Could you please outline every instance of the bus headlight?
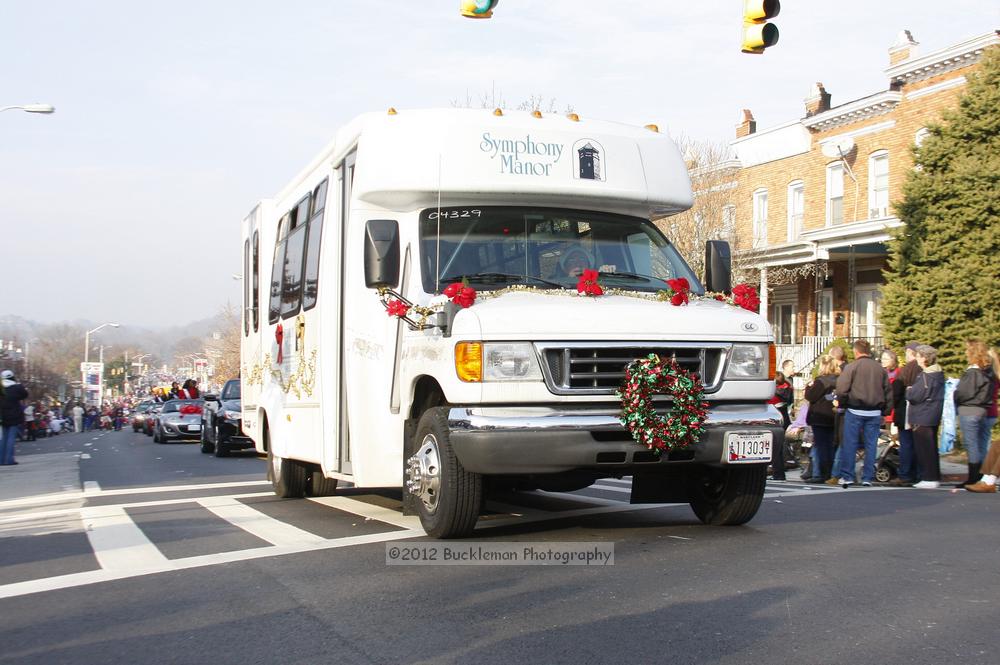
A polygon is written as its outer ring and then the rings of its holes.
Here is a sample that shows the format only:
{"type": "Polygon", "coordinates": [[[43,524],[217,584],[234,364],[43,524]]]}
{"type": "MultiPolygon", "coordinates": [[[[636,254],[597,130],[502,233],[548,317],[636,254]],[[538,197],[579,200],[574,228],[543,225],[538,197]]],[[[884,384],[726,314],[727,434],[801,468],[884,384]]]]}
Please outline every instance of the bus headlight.
{"type": "Polygon", "coordinates": [[[541,371],[534,351],[530,343],[493,343],[461,342],[456,347],[455,358],[457,374],[461,380],[468,382],[537,381],[542,379],[541,371]]]}
{"type": "Polygon", "coordinates": [[[726,379],[768,380],[769,376],[769,359],[770,353],[768,344],[755,344],[751,345],[735,344],[732,348],[729,360],[729,364],[726,375],[726,379]]]}

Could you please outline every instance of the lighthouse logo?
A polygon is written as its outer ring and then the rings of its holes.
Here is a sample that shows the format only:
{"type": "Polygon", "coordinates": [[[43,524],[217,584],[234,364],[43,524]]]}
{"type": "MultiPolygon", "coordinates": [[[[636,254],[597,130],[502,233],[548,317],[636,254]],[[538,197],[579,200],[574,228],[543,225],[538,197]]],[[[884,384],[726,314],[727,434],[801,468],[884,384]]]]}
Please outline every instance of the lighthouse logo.
{"type": "Polygon", "coordinates": [[[572,152],[574,159],[574,178],[601,181],[606,181],[606,166],[603,162],[603,149],[599,142],[592,139],[581,139],[574,144],[572,152]]]}

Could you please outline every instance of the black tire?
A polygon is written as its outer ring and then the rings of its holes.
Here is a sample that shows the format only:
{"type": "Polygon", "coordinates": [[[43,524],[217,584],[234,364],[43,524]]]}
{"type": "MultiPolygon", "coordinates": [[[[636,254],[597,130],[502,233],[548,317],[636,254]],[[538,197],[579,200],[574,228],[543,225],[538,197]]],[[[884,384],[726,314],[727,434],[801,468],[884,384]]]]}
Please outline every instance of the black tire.
{"type": "Polygon", "coordinates": [[[752,519],[760,507],[764,493],[767,471],[767,464],[755,464],[743,466],[733,465],[718,467],[704,467],[703,472],[693,479],[690,489],[690,505],[697,516],[704,524],[726,526],[743,524],[752,519]]]}
{"type": "Polygon", "coordinates": [[[204,426],[203,427],[200,436],[201,452],[204,454],[209,454],[214,451],[214,447],[208,440],[206,436],[206,432],[204,426]]]}
{"type": "Polygon", "coordinates": [[[422,526],[429,536],[442,539],[463,537],[472,534],[478,519],[482,502],[483,482],[481,475],[466,471],[457,458],[451,445],[447,420],[448,408],[436,407],[424,412],[418,423],[413,444],[414,458],[432,449],[439,468],[431,470],[438,479],[437,491],[420,494],[415,502],[422,526]]]}
{"type": "Polygon", "coordinates": [[[153,439],[154,443],[160,444],[164,443],[160,435],[158,426],[153,431],[153,439]]]}
{"type": "Polygon", "coordinates": [[[308,496],[335,496],[338,485],[338,479],[334,478],[326,478],[321,471],[312,471],[309,475],[309,480],[306,491],[308,496]]]}
{"type": "Polygon", "coordinates": [[[302,498],[305,494],[307,479],[306,466],[295,460],[281,458],[274,455],[269,439],[269,431],[265,425],[264,434],[268,450],[268,478],[271,482],[276,496],[283,498],[302,498]]]}
{"type": "Polygon", "coordinates": [[[228,457],[230,453],[230,450],[228,445],[220,436],[217,426],[213,428],[214,450],[215,457],[220,458],[228,457]]]}

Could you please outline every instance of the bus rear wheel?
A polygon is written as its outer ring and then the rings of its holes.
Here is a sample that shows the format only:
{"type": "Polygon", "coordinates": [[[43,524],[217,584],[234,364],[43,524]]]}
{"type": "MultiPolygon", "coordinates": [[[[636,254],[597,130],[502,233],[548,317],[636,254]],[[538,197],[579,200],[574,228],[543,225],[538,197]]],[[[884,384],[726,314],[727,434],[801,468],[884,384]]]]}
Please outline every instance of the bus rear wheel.
{"type": "MultiPolygon", "coordinates": [[[[274,454],[273,449],[268,440],[268,478],[271,482],[275,495],[281,498],[301,498],[305,496],[307,476],[305,465],[297,461],[280,457],[274,454]]],[[[267,429],[264,437],[268,437],[267,429]]]]}
{"type": "Polygon", "coordinates": [[[471,534],[478,519],[482,500],[483,483],[480,475],[466,471],[456,456],[450,442],[446,408],[436,407],[425,412],[418,422],[414,442],[414,454],[406,461],[405,476],[405,490],[416,497],[417,512],[422,526],[429,536],[436,538],[459,538],[471,534]]]}
{"type": "Polygon", "coordinates": [[[743,466],[735,465],[719,467],[704,467],[700,474],[694,477],[690,489],[690,505],[697,516],[704,524],[715,525],[741,525],[752,519],[760,507],[765,490],[767,467],[765,463],[743,466]]]}

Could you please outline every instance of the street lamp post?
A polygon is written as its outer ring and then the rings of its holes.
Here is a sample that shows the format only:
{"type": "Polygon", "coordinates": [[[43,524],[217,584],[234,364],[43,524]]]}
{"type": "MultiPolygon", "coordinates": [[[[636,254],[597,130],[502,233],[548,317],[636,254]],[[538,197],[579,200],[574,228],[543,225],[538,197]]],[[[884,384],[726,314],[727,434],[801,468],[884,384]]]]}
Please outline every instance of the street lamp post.
{"type": "Polygon", "coordinates": [[[101,325],[93,329],[86,332],[85,337],[85,347],[84,362],[89,362],[89,336],[92,334],[97,332],[105,327],[110,326],[116,328],[121,326],[117,323],[108,322],[101,325]]]}
{"type": "MultiPolygon", "coordinates": [[[[89,339],[90,335],[97,332],[106,327],[110,326],[116,328],[120,327],[118,323],[112,322],[107,322],[85,333],[85,343],[84,364],[89,363],[89,339]]],[[[88,392],[87,383],[87,374],[85,365],[81,365],[83,382],[84,398],[86,402],[88,392]]],[[[98,389],[100,392],[98,396],[98,405],[103,398],[103,368],[99,374],[100,379],[98,389]]],[[[101,359],[103,364],[103,356],[101,359]]]]}

